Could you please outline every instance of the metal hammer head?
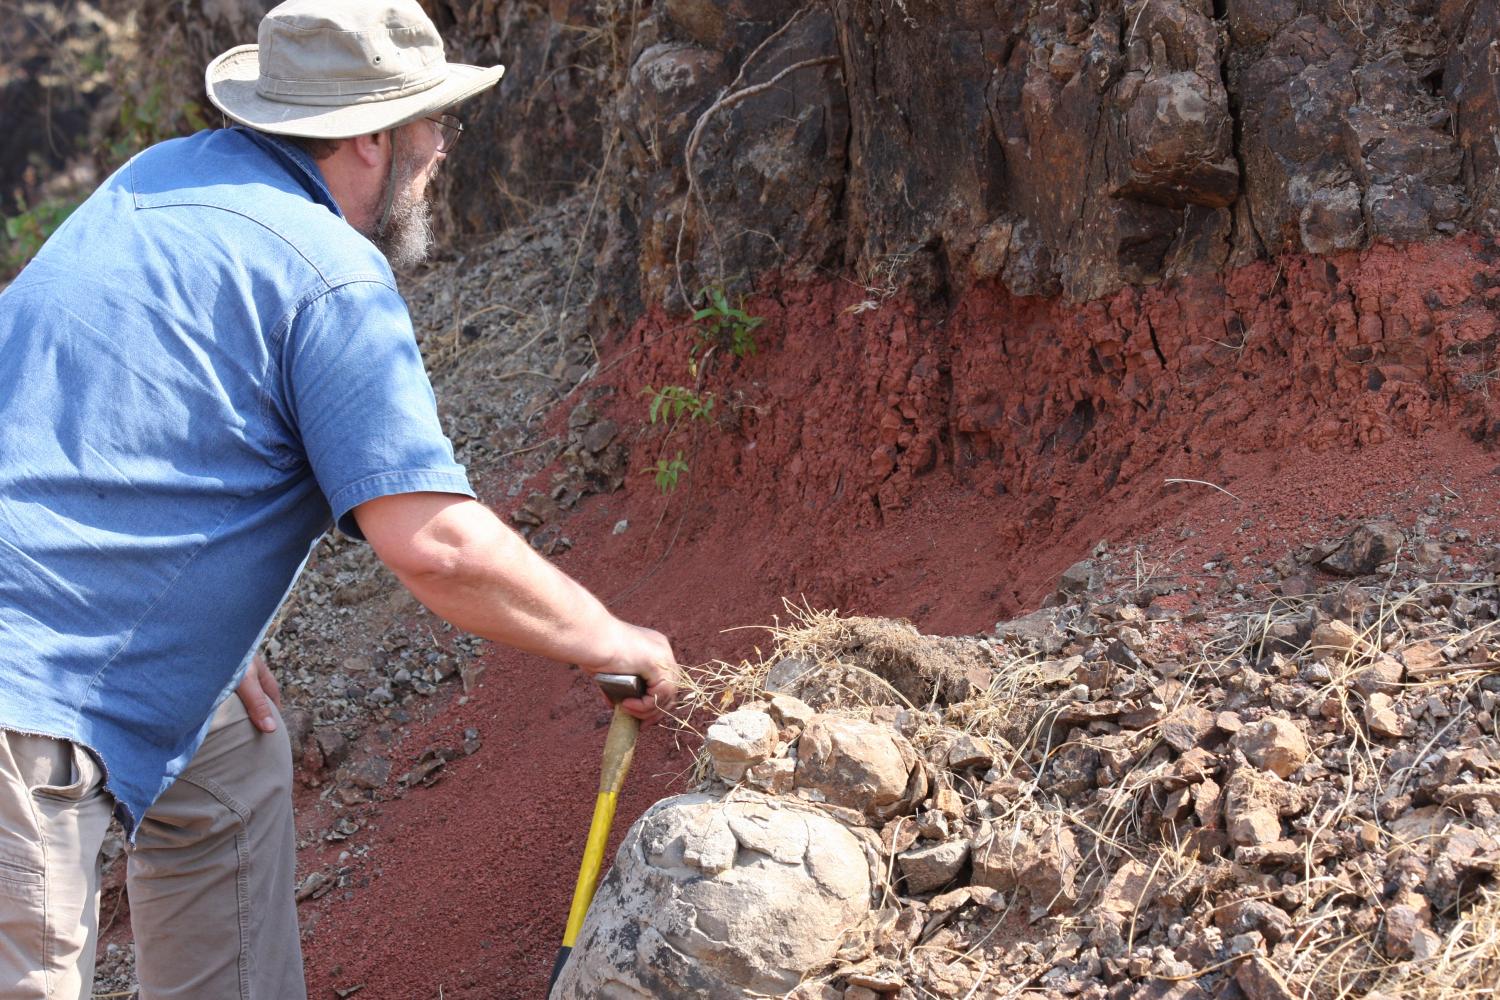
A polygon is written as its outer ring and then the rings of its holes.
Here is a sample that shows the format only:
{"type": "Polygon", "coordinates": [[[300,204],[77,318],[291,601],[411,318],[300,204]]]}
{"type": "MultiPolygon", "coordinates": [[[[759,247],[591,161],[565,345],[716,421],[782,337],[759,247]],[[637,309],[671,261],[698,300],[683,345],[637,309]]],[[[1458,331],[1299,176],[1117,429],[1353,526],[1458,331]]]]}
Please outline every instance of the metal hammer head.
{"type": "Polygon", "coordinates": [[[645,680],[639,675],[602,673],[595,675],[594,679],[611,703],[617,705],[625,699],[644,696],[646,688],[645,680]]]}

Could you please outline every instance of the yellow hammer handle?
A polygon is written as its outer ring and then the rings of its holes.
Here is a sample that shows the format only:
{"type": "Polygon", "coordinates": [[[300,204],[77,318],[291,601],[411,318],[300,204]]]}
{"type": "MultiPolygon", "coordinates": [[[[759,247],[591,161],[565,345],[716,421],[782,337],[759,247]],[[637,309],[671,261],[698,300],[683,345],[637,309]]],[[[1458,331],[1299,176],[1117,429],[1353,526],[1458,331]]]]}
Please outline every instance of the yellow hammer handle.
{"type": "Polygon", "coordinates": [[[582,862],[565,929],[563,946],[570,949],[574,944],[597,887],[618,797],[632,761],[640,722],[617,706],[614,710],[604,749],[600,783],[582,862]]]}

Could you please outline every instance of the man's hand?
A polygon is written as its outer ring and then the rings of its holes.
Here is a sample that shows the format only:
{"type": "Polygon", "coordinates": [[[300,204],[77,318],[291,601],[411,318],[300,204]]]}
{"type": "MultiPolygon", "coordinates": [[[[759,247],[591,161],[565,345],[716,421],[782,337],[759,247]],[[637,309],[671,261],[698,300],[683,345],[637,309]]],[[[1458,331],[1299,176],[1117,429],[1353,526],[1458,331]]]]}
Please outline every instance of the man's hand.
{"type": "Polygon", "coordinates": [[[590,668],[590,673],[617,673],[638,675],[645,680],[647,689],[644,697],[626,699],[620,703],[627,713],[647,724],[657,722],[675,701],[678,685],[678,667],[668,640],[660,632],[619,621],[619,628],[611,660],[590,668]]]}
{"type": "Polygon", "coordinates": [[[272,709],[272,704],[279,710],[281,706],[281,697],[278,684],[268,665],[260,655],[256,654],[251,665],[236,692],[253,723],[263,732],[270,733],[277,729],[276,714],[272,709]]]}

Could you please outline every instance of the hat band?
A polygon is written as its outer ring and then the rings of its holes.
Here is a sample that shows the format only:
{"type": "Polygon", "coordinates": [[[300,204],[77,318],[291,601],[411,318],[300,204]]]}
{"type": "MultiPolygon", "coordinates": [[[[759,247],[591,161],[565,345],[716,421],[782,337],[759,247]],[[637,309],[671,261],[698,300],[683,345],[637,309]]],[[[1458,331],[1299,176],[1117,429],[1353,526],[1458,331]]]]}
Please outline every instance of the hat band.
{"type": "Polygon", "coordinates": [[[256,90],[258,96],[281,103],[311,106],[338,106],[370,103],[401,98],[421,93],[440,85],[448,76],[448,65],[444,62],[438,62],[420,72],[370,81],[288,80],[271,78],[262,74],[257,77],[256,90]]]}

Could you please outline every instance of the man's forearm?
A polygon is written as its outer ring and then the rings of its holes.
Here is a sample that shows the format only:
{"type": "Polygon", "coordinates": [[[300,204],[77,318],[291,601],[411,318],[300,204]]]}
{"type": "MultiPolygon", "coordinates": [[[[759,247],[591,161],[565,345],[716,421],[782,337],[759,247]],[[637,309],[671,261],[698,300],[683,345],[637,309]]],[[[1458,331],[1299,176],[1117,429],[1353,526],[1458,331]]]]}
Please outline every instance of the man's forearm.
{"type": "Polygon", "coordinates": [[[617,632],[628,627],[614,617],[591,593],[535,552],[522,538],[481,505],[474,503],[452,506],[439,515],[425,542],[442,551],[440,556],[423,568],[405,569],[392,566],[399,579],[431,611],[460,628],[532,653],[598,670],[608,666],[618,641],[617,632]]]}
{"type": "Polygon", "coordinates": [[[468,631],[544,657],[577,664],[589,672],[631,673],[645,678],[648,692],[646,698],[627,700],[625,707],[640,718],[652,718],[676,696],[676,662],[669,643],[660,633],[623,622],[613,615],[586,589],[543,558],[481,503],[449,494],[415,493],[378,498],[356,508],[357,521],[379,556],[422,603],[442,618],[468,631]]]}

